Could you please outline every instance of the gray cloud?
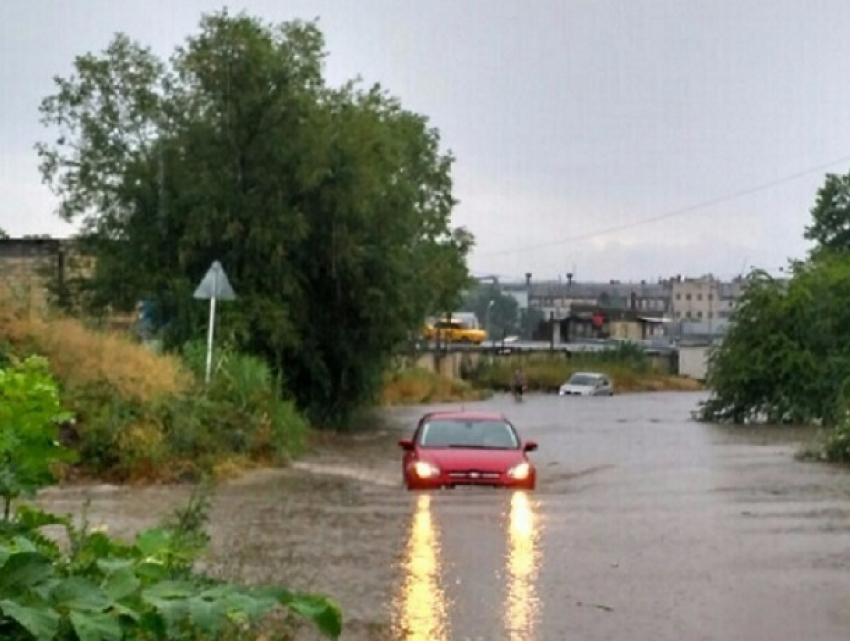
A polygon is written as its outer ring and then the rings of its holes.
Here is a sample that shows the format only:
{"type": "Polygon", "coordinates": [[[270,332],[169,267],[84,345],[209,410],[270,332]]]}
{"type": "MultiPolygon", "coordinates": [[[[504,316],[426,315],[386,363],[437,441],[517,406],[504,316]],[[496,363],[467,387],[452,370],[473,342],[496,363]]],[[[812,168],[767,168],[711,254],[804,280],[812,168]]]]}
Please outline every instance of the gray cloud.
{"type": "MultiPolygon", "coordinates": [[[[561,0],[477,0],[410,3],[387,0],[357,2],[245,0],[240,6],[271,21],[319,17],[329,45],[328,78],[337,83],[360,73],[367,81],[380,81],[410,108],[428,114],[457,158],[458,223],[468,225],[479,238],[472,265],[477,272],[555,276],[575,262],[584,278],[651,278],[668,273],[736,273],[744,262],[774,267],[807,250],[801,235],[823,174],[811,174],[764,191],[658,223],[545,248],[504,253],[606,229],[726,195],[850,154],[850,129],[845,124],[850,88],[844,77],[850,46],[842,27],[850,22],[850,5],[845,1],[671,0],[568,2],[561,0]]],[[[117,29],[127,32],[165,55],[195,28],[201,11],[219,9],[217,2],[34,0],[0,3],[0,214],[0,225],[15,233],[60,233],[66,228],[50,213],[52,198],[40,184],[32,144],[43,135],[37,123],[37,103],[50,89],[51,75],[68,73],[74,54],[102,48],[117,29]]]]}

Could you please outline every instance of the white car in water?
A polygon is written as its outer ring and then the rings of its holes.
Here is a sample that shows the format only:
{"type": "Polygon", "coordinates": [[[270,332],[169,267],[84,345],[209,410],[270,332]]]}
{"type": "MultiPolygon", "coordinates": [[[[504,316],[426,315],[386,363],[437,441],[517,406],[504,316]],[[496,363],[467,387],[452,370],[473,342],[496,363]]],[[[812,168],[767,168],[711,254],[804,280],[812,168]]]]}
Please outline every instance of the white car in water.
{"type": "Polygon", "coordinates": [[[588,372],[577,372],[572,375],[570,379],[559,388],[559,396],[613,396],[614,392],[613,385],[609,378],[605,374],[588,372]]]}

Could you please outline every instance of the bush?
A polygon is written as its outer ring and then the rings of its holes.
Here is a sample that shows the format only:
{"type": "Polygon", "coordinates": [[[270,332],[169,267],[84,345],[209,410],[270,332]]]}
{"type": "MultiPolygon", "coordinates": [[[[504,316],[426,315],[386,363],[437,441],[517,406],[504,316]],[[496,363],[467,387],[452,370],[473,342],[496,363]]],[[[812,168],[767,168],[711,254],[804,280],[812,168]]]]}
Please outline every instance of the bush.
{"type": "Polygon", "coordinates": [[[792,424],[822,423],[826,425],[836,425],[841,414],[838,402],[844,380],[850,370],[850,309],[843,303],[850,294],[850,261],[844,256],[825,255],[817,259],[793,265],[790,279],[784,281],[757,270],[749,276],[743,295],[737,304],[722,342],[710,353],[708,381],[713,396],[700,408],[700,419],[710,422],[792,424]]]}

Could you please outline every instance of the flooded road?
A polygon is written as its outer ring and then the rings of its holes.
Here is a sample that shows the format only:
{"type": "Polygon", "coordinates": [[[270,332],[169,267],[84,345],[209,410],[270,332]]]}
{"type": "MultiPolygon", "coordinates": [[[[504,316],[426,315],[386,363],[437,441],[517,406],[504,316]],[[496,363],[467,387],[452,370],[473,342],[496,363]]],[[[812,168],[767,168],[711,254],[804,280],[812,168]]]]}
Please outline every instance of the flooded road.
{"type": "MultiPolygon", "coordinates": [[[[218,490],[213,517],[213,571],[233,578],[282,582],[295,589],[327,592],[340,600],[346,617],[344,639],[448,641],[677,640],[842,640],[850,638],[850,471],[793,460],[801,439],[811,434],[795,430],[736,430],[693,423],[689,415],[703,395],[690,393],[656,393],[597,398],[531,397],[519,404],[504,396],[474,406],[505,412],[526,437],[539,441],[540,449],[531,456],[539,468],[538,490],[532,493],[464,489],[419,494],[402,489],[397,439],[409,433],[423,408],[392,410],[382,430],[342,440],[321,455],[298,462],[292,470],[260,472],[218,490]]],[[[77,509],[83,496],[91,496],[90,520],[108,522],[113,533],[130,534],[187,498],[186,488],[49,490],[44,501],[62,512],[77,509]]],[[[307,630],[297,638],[315,638],[307,630]]]]}

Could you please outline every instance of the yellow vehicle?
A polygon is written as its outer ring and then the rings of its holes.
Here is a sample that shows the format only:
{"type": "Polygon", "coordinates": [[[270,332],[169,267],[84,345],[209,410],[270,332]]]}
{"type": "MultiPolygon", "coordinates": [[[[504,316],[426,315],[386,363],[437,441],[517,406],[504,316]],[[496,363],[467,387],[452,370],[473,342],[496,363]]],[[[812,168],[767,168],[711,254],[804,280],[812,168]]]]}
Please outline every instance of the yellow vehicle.
{"type": "Polygon", "coordinates": [[[462,322],[457,320],[441,320],[427,326],[422,334],[426,340],[433,341],[437,340],[438,336],[441,342],[452,342],[465,343],[479,345],[486,340],[488,334],[484,330],[466,325],[462,322]]]}

